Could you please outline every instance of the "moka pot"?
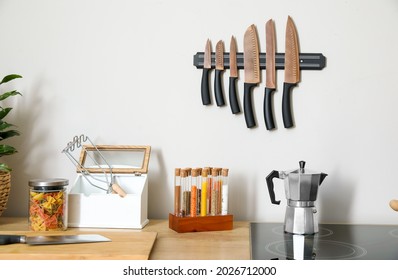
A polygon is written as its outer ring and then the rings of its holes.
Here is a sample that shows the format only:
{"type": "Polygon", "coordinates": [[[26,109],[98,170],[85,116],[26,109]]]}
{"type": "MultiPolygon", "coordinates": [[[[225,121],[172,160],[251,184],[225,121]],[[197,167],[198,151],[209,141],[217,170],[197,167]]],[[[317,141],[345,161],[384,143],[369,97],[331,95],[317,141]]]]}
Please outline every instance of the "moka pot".
{"type": "Polygon", "coordinates": [[[315,202],[317,198],[318,188],[328,174],[316,172],[305,169],[305,162],[300,160],[299,164],[300,168],[292,171],[273,171],[266,177],[266,181],[270,197],[272,203],[279,205],[280,201],[275,199],[273,179],[276,178],[284,180],[285,192],[287,202],[284,225],[284,231],[288,233],[297,234],[313,234],[318,232],[318,222],[316,214],[315,202]]]}

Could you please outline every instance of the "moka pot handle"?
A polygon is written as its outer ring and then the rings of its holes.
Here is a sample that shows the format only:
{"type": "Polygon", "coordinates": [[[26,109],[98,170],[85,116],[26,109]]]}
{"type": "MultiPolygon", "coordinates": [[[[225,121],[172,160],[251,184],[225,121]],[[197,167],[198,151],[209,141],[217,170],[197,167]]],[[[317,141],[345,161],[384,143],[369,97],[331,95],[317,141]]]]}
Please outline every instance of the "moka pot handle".
{"type": "Polygon", "coordinates": [[[279,175],[279,171],[273,170],[266,178],[266,182],[267,184],[270,197],[272,203],[275,204],[279,205],[281,201],[279,199],[278,202],[275,198],[275,194],[274,189],[273,179],[276,178],[280,179],[279,175]]]}

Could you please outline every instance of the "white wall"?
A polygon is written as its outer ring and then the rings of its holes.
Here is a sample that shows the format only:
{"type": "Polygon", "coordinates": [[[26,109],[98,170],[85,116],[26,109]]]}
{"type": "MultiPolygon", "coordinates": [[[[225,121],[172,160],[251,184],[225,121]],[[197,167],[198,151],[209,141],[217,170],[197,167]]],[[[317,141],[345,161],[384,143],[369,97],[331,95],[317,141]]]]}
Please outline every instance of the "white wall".
{"type": "MultiPolygon", "coordinates": [[[[398,216],[388,205],[390,200],[398,197],[398,184],[396,179],[398,131],[396,116],[398,100],[397,65],[398,38],[395,30],[398,25],[398,2],[394,0],[370,1],[307,1],[204,0],[200,1],[166,0],[132,1],[122,0],[102,1],[0,0],[0,77],[13,72],[25,76],[8,87],[18,89],[25,95],[14,99],[11,121],[18,125],[23,135],[10,141],[19,149],[19,154],[6,158],[13,169],[12,190],[5,216],[27,216],[27,181],[32,178],[53,177],[75,178],[74,167],[61,151],[73,136],[85,133],[98,144],[152,145],[149,178],[149,218],[166,218],[173,208],[173,171],[175,167],[217,166],[230,168],[230,207],[237,220],[268,221],[283,221],[285,201],[279,206],[271,205],[264,179],[271,170],[289,170],[297,167],[299,159],[307,161],[307,168],[329,173],[320,189],[318,203],[321,222],[382,223],[396,223],[398,216]],[[278,71],[278,90],[274,96],[277,131],[266,131],[262,114],[264,79],[254,92],[255,111],[259,126],[253,129],[246,128],[243,114],[232,115],[229,107],[202,106],[200,95],[201,71],[193,67],[193,55],[203,49],[208,38],[215,44],[220,39],[224,40],[228,52],[230,35],[236,36],[239,51],[243,51],[243,34],[250,24],[256,24],[260,37],[261,52],[265,52],[265,22],[272,17],[275,21],[277,34],[277,52],[284,52],[284,31],[288,14],[292,16],[298,29],[301,52],[321,52],[327,57],[327,67],[321,71],[302,71],[301,83],[292,91],[296,127],[288,130],[283,127],[280,108],[282,93],[283,71],[278,71]]],[[[277,181],[277,197],[283,199],[283,181],[277,181]]],[[[242,102],[244,74],[240,70],[239,93],[242,102]]],[[[224,76],[226,90],[229,71],[224,76]]]]}

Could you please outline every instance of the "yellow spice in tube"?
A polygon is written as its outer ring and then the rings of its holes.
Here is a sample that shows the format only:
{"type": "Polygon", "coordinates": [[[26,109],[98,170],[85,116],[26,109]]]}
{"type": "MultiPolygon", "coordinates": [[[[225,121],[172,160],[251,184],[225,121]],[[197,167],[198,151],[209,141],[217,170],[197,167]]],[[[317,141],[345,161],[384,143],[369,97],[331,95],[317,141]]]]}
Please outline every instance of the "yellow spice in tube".
{"type": "Polygon", "coordinates": [[[207,170],[205,169],[203,170],[202,171],[202,177],[201,200],[201,204],[200,215],[202,216],[206,216],[207,214],[207,170]]]}

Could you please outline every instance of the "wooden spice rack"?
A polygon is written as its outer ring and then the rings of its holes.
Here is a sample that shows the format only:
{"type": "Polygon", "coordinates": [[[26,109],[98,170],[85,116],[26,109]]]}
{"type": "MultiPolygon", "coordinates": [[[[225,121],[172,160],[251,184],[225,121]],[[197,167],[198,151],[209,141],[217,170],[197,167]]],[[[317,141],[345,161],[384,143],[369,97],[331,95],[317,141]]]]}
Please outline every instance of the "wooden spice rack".
{"type": "Polygon", "coordinates": [[[180,217],[173,214],[169,213],[169,228],[179,233],[194,232],[210,231],[214,231],[233,230],[233,215],[229,214],[225,215],[205,216],[189,217],[180,217]]]}

